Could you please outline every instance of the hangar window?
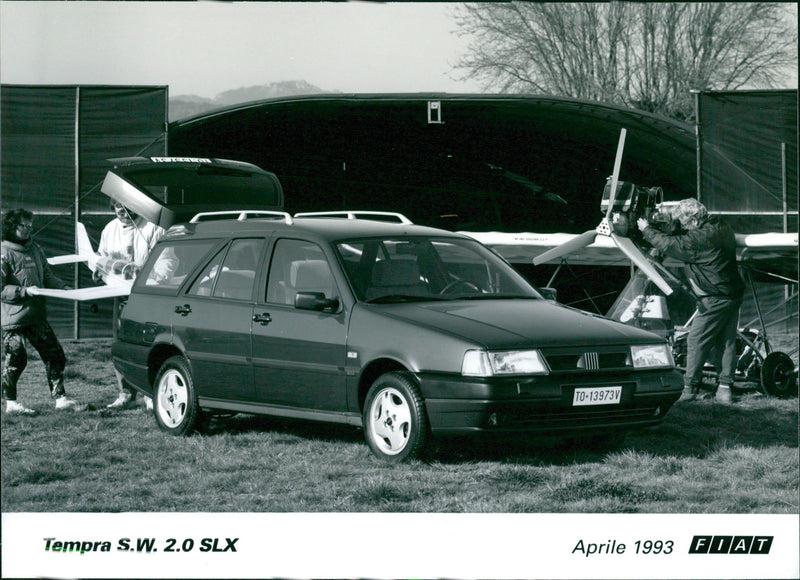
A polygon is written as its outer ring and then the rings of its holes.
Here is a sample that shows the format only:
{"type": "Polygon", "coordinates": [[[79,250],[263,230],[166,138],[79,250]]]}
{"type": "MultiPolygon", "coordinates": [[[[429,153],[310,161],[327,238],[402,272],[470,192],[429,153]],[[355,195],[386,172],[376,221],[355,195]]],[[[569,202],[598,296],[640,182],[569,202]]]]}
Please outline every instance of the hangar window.
{"type": "Polygon", "coordinates": [[[442,124],[441,113],[441,101],[428,101],[428,124],[442,124]]]}

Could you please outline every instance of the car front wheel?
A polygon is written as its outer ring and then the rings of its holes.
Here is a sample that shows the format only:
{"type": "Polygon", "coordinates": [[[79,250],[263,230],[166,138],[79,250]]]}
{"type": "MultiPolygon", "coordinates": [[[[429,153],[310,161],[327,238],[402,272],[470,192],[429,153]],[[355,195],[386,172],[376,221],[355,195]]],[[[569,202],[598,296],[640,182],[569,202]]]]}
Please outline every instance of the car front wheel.
{"type": "Polygon", "coordinates": [[[167,359],[160,368],[156,380],[153,401],[156,420],[161,429],[173,435],[185,435],[191,432],[197,423],[199,418],[200,412],[193,380],[187,361],[181,355],[167,359]]]}
{"type": "Polygon", "coordinates": [[[419,456],[426,442],[428,431],[428,422],[423,400],[417,384],[407,372],[391,372],[380,376],[372,385],[367,395],[363,419],[366,439],[371,451],[382,460],[389,462],[399,462],[419,456]]]}

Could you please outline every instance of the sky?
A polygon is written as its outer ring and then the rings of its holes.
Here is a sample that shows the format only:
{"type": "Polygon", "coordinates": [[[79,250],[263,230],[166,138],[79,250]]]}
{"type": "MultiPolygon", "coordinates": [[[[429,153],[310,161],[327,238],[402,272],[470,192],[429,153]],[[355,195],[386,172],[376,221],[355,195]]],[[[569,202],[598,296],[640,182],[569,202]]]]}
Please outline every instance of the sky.
{"type": "Polygon", "coordinates": [[[457,35],[452,13],[455,6],[446,3],[310,2],[225,2],[205,0],[194,2],[53,2],[1,0],[0,5],[0,81],[9,84],[77,84],[169,85],[170,96],[191,95],[212,98],[225,90],[301,79],[327,92],[439,92],[466,93],[483,92],[477,83],[458,80],[461,73],[452,69],[468,42],[457,35]]]}
{"type": "MultiPolygon", "coordinates": [[[[225,90],[302,79],[326,92],[432,92],[475,93],[488,92],[475,81],[459,80],[464,72],[453,69],[460,56],[465,55],[470,38],[459,36],[453,15],[455,4],[444,2],[235,2],[208,0],[189,2],[115,2],[57,1],[53,2],[0,0],[0,81],[9,84],[55,84],[168,85],[171,96],[190,95],[213,98],[225,90]]],[[[792,70],[788,86],[797,87],[797,72],[792,70]]]]}

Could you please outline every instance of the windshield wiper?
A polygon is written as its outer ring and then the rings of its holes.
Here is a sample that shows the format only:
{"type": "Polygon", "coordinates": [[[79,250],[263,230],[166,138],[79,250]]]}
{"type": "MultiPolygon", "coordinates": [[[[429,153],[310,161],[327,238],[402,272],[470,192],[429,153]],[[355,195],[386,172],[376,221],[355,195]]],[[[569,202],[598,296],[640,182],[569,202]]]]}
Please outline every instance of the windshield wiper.
{"type": "Polygon", "coordinates": [[[388,303],[411,302],[439,301],[447,299],[444,298],[433,296],[406,295],[394,294],[376,297],[365,301],[367,303],[388,303]]]}
{"type": "Polygon", "coordinates": [[[484,294],[454,295],[450,295],[447,299],[452,300],[489,300],[512,299],[531,299],[536,300],[541,299],[532,295],[510,294],[498,294],[486,293],[484,294]]]}
{"type": "Polygon", "coordinates": [[[413,302],[438,301],[477,300],[525,299],[532,300],[540,300],[541,298],[532,295],[510,294],[481,294],[459,295],[455,294],[439,296],[430,295],[426,296],[393,294],[376,297],[365,301],[367,303],[390,303],[413,302]]]}

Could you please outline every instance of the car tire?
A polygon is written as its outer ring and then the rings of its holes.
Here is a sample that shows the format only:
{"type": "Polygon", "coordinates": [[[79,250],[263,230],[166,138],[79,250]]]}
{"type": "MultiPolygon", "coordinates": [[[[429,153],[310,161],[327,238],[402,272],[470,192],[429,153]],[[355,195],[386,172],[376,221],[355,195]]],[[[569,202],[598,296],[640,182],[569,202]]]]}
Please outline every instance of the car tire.
{"type": "Polygon", "coordinates": [[[181,356],[175,356],[166,360],[159,369],[155,382],[153,401],[154,405],[153,412],[160,429],[176,436],[187,435],[193,431],[200,423],[201,416],[192,374],[186,359],[181,356]]]}
{"type": "Polygon", "coordinates": [[[789,398],[798,394],[798,386],[797,375],[794,368],[794,363],[788,355],[782,352],[775,351],[766,356],[761,367],[761,382],[764,389],[769,395],[779,398],[789,398]]]}
{"type": "Polygon", "coordinates": [[[382,375],[373,383],[367,394],[363,415],[363,421],[366,440],[372,452],[379,458],[387,462],[396,463],[419,457],[427,441],[429,426],[423,399],[418,386],[412,376],[405,372],[391,372],[382,375]]]}

